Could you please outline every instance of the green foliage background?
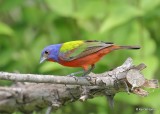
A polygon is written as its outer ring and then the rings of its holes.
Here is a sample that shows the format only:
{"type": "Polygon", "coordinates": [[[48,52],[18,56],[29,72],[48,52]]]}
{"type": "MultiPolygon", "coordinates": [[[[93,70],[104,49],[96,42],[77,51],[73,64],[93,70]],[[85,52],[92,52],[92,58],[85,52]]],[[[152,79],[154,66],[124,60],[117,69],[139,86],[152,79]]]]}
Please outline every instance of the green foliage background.
{"type": "MultiPolygon", "coordinates": [[[[124,50],[122,51],[116,51],[103,58],[96,66],[94,72],[99,73],[113,68],[122,64],[127,57],[132,57],[135,64],[144,63],[148,66],[143,72],[144,76],[149,79],[154,78],[160,79],[160,69],[159,71],[160,63],[160,0],[0,0],[0,70],[9,72],[32,73],[64,75],[80,70],[80,69],[64,67],[58,64],[46,62],[40,65],[39,62],[41,50],[46,46],[52,44],[60,43],[73,40],[99,40],[113,42],[122,45],[139,45],[143,48],[141,50],[133,51],[124,50]]],[[[134,113],[141,114],[160,114],[160,92],[158,88],[154,90],[150,90],[150,95],[144,98],[132,94],[128,95],[125,93],[120,93],[115,96],[115,109],[110,110],[105,98],[103,96],[92,99],[84,103],[78,102],[68,104],[61,109],[57,110],[55,114],[107,114],[111,113],[115,114],[119,113],[124,114],[130,114],[134,113]],[[137,107],[144,108],[152,108],[152,111],[136,111],[137,107]]],[[[11,82],[1,80],[0,85],[9,85],[11,82]]],[[[39,114],[40,112],[35,111],[34,114],[39,114]]],[[[18,112],[13,113],[17,114],[18,112]]]]}

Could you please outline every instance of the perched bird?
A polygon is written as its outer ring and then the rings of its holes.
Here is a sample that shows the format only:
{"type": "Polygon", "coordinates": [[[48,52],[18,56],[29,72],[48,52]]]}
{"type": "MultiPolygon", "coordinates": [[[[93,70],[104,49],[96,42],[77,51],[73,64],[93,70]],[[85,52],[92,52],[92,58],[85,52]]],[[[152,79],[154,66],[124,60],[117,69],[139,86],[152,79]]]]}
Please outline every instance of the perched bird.
{"type": "MultiPolygon", "coordinates": [[[[114,44],[110,42],[105,42],[93,40],[88,40],[84,41],[82,40],[78,40],[76,41],[72,41],[60,44],[56,44],[50,45],[46,47],[42,50],[41,56],[40,63],[44,62],[45,60],[49,61],[56,62],[64,66],[73,67],[82,67],[84,70],[84,74],[82,75],[85,75],[89,73],[93,70],[95,63],[99,61],[103,56],[115,50],[122,49],[140,49],[140,47],[138,46],[119,46],[114,44]],[[89,67],[89,66],[91,66],[90,70],[89,67]]],[[[73,74],[74,75],[77,73],[73,74]]]]}

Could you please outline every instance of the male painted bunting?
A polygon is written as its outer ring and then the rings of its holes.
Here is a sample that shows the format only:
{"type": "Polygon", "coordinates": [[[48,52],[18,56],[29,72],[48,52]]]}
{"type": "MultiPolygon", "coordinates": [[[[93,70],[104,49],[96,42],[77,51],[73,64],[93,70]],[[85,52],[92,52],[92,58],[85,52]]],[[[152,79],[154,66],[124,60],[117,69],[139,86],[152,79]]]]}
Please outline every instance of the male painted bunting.
{"type": "MultiPolygon", "coordinates": [[[[84,70],[84,74],[82,75],[85,75],[89,73],[93,70],[95,63],[99,61],[103,56],[115,50],[122,49],[140,49],[140,47],[138,46],[119,46],[114,44],[110,42],[105,42],[93,40],[88,40],[84,41],[83,40],[79,40],[75,41],[72,41],[60,44],[56,44],[50,45],[44,48],[41,54],[40,64],[46,60],[49,61],[56,62],[64,66],[73,67],[82,67],[84,70]],[[89,67],[89,66],[91,66],[90,70],[89,67]]],[[[74,76],[74,73],[73,74],[74,76]]]]}

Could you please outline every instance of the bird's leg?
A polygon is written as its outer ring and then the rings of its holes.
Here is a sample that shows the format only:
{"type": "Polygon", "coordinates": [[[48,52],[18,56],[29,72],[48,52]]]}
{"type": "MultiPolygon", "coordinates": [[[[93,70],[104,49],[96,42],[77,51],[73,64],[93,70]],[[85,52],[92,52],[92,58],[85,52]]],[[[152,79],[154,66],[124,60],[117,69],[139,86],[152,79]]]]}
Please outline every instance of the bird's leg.
{"type": "Polygon", "coordinates": [[[86,71],[85,70],[82,76],[88,75],[95,67],[94,63],[92,66],[91,64],[91,68],[86,71]]]}
{"type": "Polygon", "coordinates": [[[76,76],[76,75],[84,73],[84,70],[76,72],[75,72],[68,75],[66,76],[73,77],[77,82],[78,80],[76,76]]]}
{"type": "MultiPolygon", "coordinates": [[[[83,75],[81,76],[84,76],[90,73],[95,67],[94,63],[92,66],[91,64],[91,68],[87,70],[86,71],[84,67],[84,70],[72,73],[66,76],[68,76],[75,77],[76,79],[75,75],[81,74],[83,75]],[[82,74],[82,73],[83,73],[84,74],[82,74]]],[[[88,68],[88,67],[87,66],[87,68],[88,68]]]]}

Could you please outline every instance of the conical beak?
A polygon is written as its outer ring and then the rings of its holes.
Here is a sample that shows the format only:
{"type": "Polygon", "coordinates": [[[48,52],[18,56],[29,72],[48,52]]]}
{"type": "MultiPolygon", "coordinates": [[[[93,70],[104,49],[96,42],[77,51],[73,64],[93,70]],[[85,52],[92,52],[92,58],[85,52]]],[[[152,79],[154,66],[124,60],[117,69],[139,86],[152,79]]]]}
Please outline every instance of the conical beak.
{"type": "Polygon", "coordinates": [[[40,64],[46,60],[47,58],[43,56],[42,58],[41,56],[40,63],[40,64]]]}

